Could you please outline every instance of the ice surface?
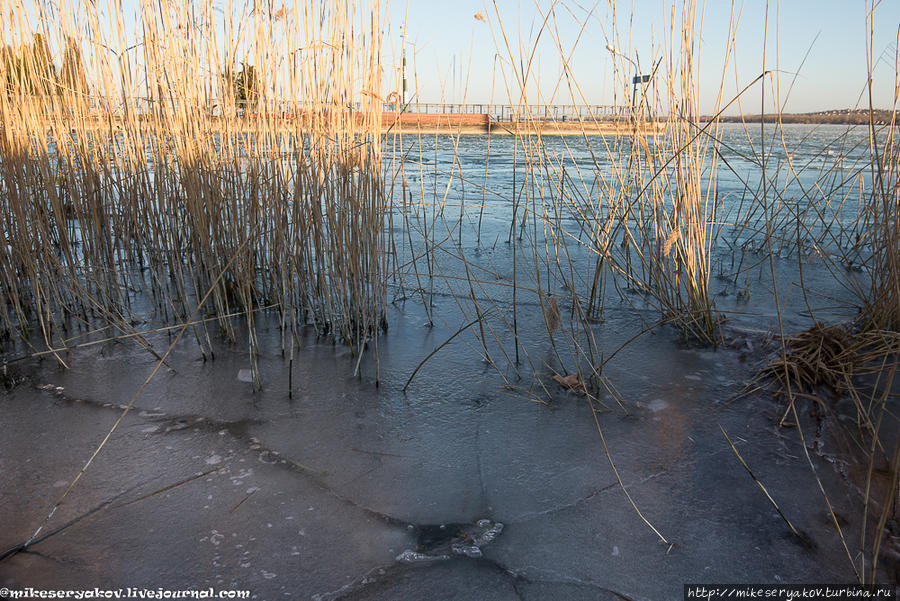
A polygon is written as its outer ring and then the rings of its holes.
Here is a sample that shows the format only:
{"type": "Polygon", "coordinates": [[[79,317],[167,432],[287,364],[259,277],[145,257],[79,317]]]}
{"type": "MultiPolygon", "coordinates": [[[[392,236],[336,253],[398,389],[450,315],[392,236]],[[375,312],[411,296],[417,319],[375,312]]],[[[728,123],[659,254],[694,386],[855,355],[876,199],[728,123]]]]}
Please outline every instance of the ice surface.
{"type": "MultiPolygon", "coordinates": [[[[551,373],[571,373],[560,336],[554,353],[533,294],[518,314],[519,335],[530,353],[517,369],[501,366],[502,378],[480,357],[476,340],[463,334],[425,363],[404,394],[400,389],[421,361],[468,321],[437,277],[432,309],[445,320],[425,329],[425,310],[411,301],[389,308],[390,332],[378,339],[378,389],[373,349],[367,348],[355,378],[356,359],[345,349],[309,334],[296,349],[290,377],[280,351],[278,320],[259,315],[261,391],[253,392],[246,351],[215,341],[215,360],[203,361],[194,343],[182,339],[168,358],[175,371],[158,373],[57,512],[47,530],[80,518],[65,530],[0,563],[0,585],[69,588],[136,586],[183,588],[221,586],[251,590],[258,599],[298,598],[363,600],[425,598],[504,600],[569,599],[657,601],[681,598],[683,582],[846,582],[854,578],[795,434],[777,430],[767,415],[778,412],[770,398],[756,396],[728,403],[753,374],[753,353],[760,354],[765,331],[778,320],[773,309],[753,295],[749,305],[731,295],[719,301],[734,312],[725,346],[717,351],[689,347],[664,327],[635,340],[604,366],[603,374],[624,398],[624,408],[606,396],[597,404],[551,383],[551,373]],[[799,545],[722,438],[721,423],[785,514],[817,544],[799,545]],[[632,507],[623,485],[643,516],[666,538],[663,543],[632,507]]],[[[27,382],[0,394],[0,551],[28,539],[87,461],[155,365],[155,359],[139,346],[120,343],[71,351],[66,371],[45,360],[23,367],[27,382]]],[[[631,295],[627,303],[614,296],[594,332],[605,358],[658,318],[631,295]]],[[[840,463],[816,456],[814,462],[850,540],[861,539],[840,463]]],[[[471,260],[498,272],[498,294],[508,294],[512,250],[504,244],[474,250],[463,242],[471,260]]],[[[805,306],[784,316],[787,331],[808,325],[805,306]]],[[[778,284],[788,291],[793,274],[789,262],[779,262],[778,284]]],[[[497,208],[485,218],[505,233],[509,222],[497,208]]],[[[171,342],[166,334],[147,335],[158,350],[171,342]]],[[[829,274],[811,268],[807,282],[825,282],[829,274]]],[[[517,345],[495,322],[507,353],[517,345]]]]}

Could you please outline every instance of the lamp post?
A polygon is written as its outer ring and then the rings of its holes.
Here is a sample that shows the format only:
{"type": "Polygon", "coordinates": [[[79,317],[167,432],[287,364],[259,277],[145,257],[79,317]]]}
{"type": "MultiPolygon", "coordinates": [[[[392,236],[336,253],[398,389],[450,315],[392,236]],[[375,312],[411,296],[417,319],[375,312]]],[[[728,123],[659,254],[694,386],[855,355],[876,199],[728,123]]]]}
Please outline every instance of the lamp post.
{"type": "Polygon", "coordinates": [[[405,107],[407,92],[406,57],[406,49],[404,46],[402,49],[402,61],[401,72],[402,84],[400,96],[401,96],[401,105],[405,107]]]}
{"type": "MultiPolygon", "coordinates": [[[[122,88],[122,104],[126,119],[128,116],[128,107],[127,96],[130,91],[128,88],[126,80],[126,64],[127,64],[129,75],[131,71],[130,66],[130,62],[126,62],[128,52],[144,45],[143,40],[118,52],[112,48],[99,42],[94,42],[94,44],[106,50],[115,56],[119,66],[120,83],[122,88]]],[[[93,102],[89,97],[89,105],[93,102]]],[[[127,79],[130,83],[130,78],[127,79]]]]}
{"type": "MultiPolygon", "coordinates": [[[[405,32],[401,29],[401,62],[399,67],[400,83],[400,87],[398,91],[399,99],[399,110],[406,112],[408,103],[413,99],[408,98],[409,94],[408,81],[407,58],[407,46],[411,46],[414,60],[416,53],[416,42],[406,41],[405,32]]],[[[417,97],[413,96],[416,100],[418,106],[418,101],[417,97]]],[[[413,75],[415,83],[415,72],[413,75]]]]}
{"type": "Polygon", "coordinates": [[[637,115],[636,110],[636,92],[638,84],[645,85],[651,80],[651,74],[640,74],[640,69],[636,62],[626,55],[622,53],[610,44],[606,45],[607,50],[614,55],[618,55],[628,61],[634,67],[635,73],[632,79],[633,87],[633,91],[631,103],[632,113],[632,120],[636,120],[637,115]]]}

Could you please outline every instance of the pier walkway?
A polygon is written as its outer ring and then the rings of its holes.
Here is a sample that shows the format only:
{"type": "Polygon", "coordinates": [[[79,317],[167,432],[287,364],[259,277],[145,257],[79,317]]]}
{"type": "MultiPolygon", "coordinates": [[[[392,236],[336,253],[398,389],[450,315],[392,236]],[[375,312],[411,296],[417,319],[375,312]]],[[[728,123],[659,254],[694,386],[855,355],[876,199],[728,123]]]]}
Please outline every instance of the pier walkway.
{"type": "Polygon", "coordinates": [[[386,133],[421,134],[481,134],[522,135],[530,134],[553,135],[597,135],[606,136],[659,135],[664,132],[664,123],[633,114],[631,106],[593,105],[529,105],[409,103],[405,105],[385,103],[382,108],[382,126],[386,133]]]}

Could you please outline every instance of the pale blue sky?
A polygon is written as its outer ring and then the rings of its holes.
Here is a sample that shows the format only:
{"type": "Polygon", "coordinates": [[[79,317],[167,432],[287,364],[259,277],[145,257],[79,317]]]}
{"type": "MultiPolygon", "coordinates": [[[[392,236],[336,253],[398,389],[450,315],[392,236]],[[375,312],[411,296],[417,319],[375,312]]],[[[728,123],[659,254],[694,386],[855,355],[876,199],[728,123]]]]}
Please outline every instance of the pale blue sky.
{"type": "MultiPolygon", "coordinates": [[[[666,47],[673,0],[598,0],[566,0],[555,3],[545,0],[384,0],[387,22],[383,49],[384,95],[399,87],[399,63],[402,27],[405,20],[409,88],[423,102],[505,103],[519,100],[515,75],[534,50],[531,75],[526,89],[529,102],[566,104],[575,103],[628,104],[634,66],[606,49],[610,43],[641,66],[641,72],[649,73],[656,59],[668,55],[666,47]],[[562,62],[557,40],[567,56],[571,53],[569,80],[561,79],[562,62]],[[551,14],[550,25],[539,35],[543,15],[551,14]],[[575,51],[570,51],[580,31],[581,37],[575,51]],[[481,12],[487,22],[474,17],[481,12]],[[508,40],[513,59],[505,47],[508,40]]],[[[703,21],[695,29],[701,33],[699,44],[699,104],[704,115],[714,111],[721,83],[725,102],[763,71],[763,46],[766,41],[766,69],[777,70],[768,84],[777,82],[781,102],[787,112],[805,112],[868,105],[863,92],[866,81],[866,13],[869,2],[858,0],[769,0],[768,33],[764,33],[766,0],[735,0],[735,10],[740,13],[734,55],[723,78],[723,67],[732,3],[724,0],[699,1],[703,21]]],[[[895,57],[900,16],[900,0],[881,0],[876,9],[874,55],[882,58],[874,71],[874,106],[889,109],[895,101],[895,57]]],[[[741,97],[743,113],[758,113],[762,104],[758,85],[741,97]]],[[[36,1],[62,6],[87,5],[83,0],[24,0],[25,6],[36,1]]],[[[249,13],[250,0],[231,0],[234,14],[249,13]]],[[[121,0],[126,17],[134,20],[136,0],[121,0]]],[[[664,61],[655,80],[665,82],[666,65],[664,61]]],[[[276,7],[291,0],[271,0],[276,7]]],[[[726,112],[735,113],[739,107],[735,104],[726,112]]],[[[765,110],[772,110],[771,95],[765,110]]],[[[665,97],[661,84],[656,91],[665,97]]]]}
{"type": "MultiPolygon", "coordinates": [[[[763,71],[763,42],[767,41],[766,70],[779,69],[780,96],[788,112],[804,112],[857,106],[866,81],[866,5],[862,0],[783,0],[769,4],[768,33],[764,37],[765,1],[747,0],[734,3],[741,16],[735,36],[736,63],[732,62],[725,77],[725,100],[763,71]]],[[[535,1],[501,0],[485,3],[480,0],[458,0],[443,2],[409,0],[406,24],[409,71],[413,71],[411,53],[415,50],[419,90],[422,101],[437,101],[443,95],[447,101],[485,102],[491,99],[491,86],[497,49],[488,25],[473,18],[479,11],[489,19],[497,36],[498,13],[517,59],[519,39],[530,52],[541,23],[535,1]]],[[[615,26],[610,3],[603,0],[595,6],[587,2],[561,2],[553,6],[562,39],[568,53],[583,21],[589,21],[569,67],[589,101],[601,104],[612,103],[614,91],[629,87],[633,66],[617,57],[618,74],[606,44],[614,43],[621,52],[640,59],[642,69],[649,72],[654,57],[662,56],[667,31],[666,24],[673,4],[672,0],[637,0],[615,3],[615,26]]],[[[699,84],[701,111],[712,112],[720,85],[732,3],[710,0],[699,5],[703,13],[699,84]]],[[[895,81],[894,60],[900,15],[900,0],[883,0],[876,10],[874,54],[885,56],[875,71],[875,107],[889,108],[893,103],[895,81]]],[[[541,95],[548,99],[561,71],[561,60],[550,36],[545,32],[539,42],[535,61],[540,63],[541,95]]],[[[392,38],[398,40],[406,4],[405,0],[390,0],[392,38]]],[[[743,96],[745,113],[759,112],[760,94],[757,87],[743,96]]],[[[499,78],[494,101],[502,101],[507,97],[499,78]]],[[[568,89],[553,98],[559,102],[572,102],[568,89]]],[[[551,3],[542,1],[538,4],[545,14],[551,3]]],[[[529,90],[529,100],[537,97],[537,90],[529,90]]],[[[501,54],[509,58],[501,39],[501,54]]]]}

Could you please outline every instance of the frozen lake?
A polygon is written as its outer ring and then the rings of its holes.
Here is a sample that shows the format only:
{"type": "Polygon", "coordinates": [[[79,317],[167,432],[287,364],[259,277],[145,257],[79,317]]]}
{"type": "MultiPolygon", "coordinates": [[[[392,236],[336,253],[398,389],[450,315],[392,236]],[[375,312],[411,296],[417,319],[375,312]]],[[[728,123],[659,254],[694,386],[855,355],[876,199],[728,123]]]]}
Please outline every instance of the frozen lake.
{"type": "MultiPolygon", "coordinates": [[[[616,175],[609,151],[597,163],[586,144],[560,139],[544,143],[585,187],[582,196],[521,227],[522,210],[538,211],[541,182],[514,207],[521,181],[509,139],[466,138],[432,138],[403,147],[411,159],[394,181],[400,191],[404,175],[414,201],[393,211],[396,275],[388,283],[387,332],[371,342],[361,358],[305,328],[291,360],[282,354],[278,316],[262,311],[256,322],[262,392],[253,390],[246,324],[237,326],[237,344],[212,337],[213,358],[203,354],[190,334],[175,344],[164,368],[141,389],[158,360],[130,338],[64,352],[67,370],[50,356],[17,361],[31,351],[23,346],[8,350],[7,387],[0,396],[0,553],[29,539],[136,395],[133,407],[49,521],[33,546],[0,561],[0,586],[45,588],[207,588],[250,590],[255,599],[573,599],[647,601],[680,599],[684,583],[766,583],[855,582],[854,572],[815,478],[820,479],[852,551],[860,538],[865,465],[844,438],[845,418],[803,413],[807,457],[796,428],[778,428],[784,404],[763,391],[737,397],[768,358],[780,310],[786,333],[855,317],[845,277],[865,282],[866,274],[846,265],[838,278],[832,266],[809,258],[826,246],[836,253],[845,240],[819,238],[822,218],[786,211],[779,231],[804,233],[773,248],[774,281],[783,293],[780,307],[774,303],[768,248],[760,248],[758,225],[724,228],[712,251],[711,294],[726,320],[718,349],[690,345],[659,321],[658,309],[639,292],[609,280],[601,292],[603,310],[589,321],[576,319],[569,297],[587,294],[596,254],[571,211],[602,192],[585,174],[616,175]],[[602,383],[592,398],[553,381],[583,366],[587,352],[578,345],[589,337],[602,365],[602,383]],[[795,537],[743,466],[723,434],[723,429],[784,514],[805,537],[795,537]],[[559,299],[560,326],[553,332],[544,319],[547,292],[559,299]],[[799,289],[798,256],[803,256],[805,295],[799,289]]],[[[773,187],[797,208],[808,181],[839,190],[860,173],[866,131],[828,128],[787,127],[797,178],[786,184],[787,154],[777,150],[769,159],[773,187]]],[[[742,129],[728,126],[718,182],[723,221],[751,225],[760,175],[742,129]]],[[[136,289],[134,328],[162,355],[178,331],[153,332],[164,324],[136,289]]],[[[850,228],[857,215],[849,202],[827,209],[850,228]]],[[[885,562],[884,580],[896,578],[897,563],[885,562]]],[[[78,340],[100,340],[113,332],[99,331],[78,340]]]]}

